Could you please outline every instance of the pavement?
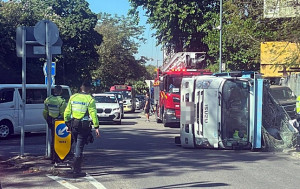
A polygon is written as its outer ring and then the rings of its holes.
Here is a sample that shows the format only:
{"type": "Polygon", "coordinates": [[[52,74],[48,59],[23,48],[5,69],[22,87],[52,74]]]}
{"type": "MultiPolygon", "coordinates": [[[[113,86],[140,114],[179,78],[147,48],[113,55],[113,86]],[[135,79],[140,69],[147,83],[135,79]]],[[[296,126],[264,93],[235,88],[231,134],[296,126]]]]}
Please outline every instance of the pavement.
{"type": "MultiPolygon", "coordinates": [[[[70,161],[67,161],[59,167],[55,167],[54,164],[51,164],[51,160],[44,156],[28,155],[26,156],[17,156],[10,158],[6,160],[0,160],[0,170],[4,170],[6,171],[4,172],[9,174],[15,172],[26,174],[37,173],[42,174],[42,173],[55,175],[62,175],[66,174],[66,171],[71,170],[70,166],[68,167],[62,165],[70,165],[70,161]]],[[[0,175],[1,177],[1,172],[0,175]]]]}

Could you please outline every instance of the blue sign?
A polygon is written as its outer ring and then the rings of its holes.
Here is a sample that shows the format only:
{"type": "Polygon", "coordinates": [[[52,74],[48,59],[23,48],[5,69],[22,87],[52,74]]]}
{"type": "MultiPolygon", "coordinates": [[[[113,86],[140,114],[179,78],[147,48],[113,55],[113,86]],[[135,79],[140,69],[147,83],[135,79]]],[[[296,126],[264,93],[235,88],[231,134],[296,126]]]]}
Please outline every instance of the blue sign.
{"type": "MultiPolygon", "coordinates": [[[[55,79],[52,75],[51,80],[51,85],[54,85],[55,83],[55,79]]],[[[48,79],[46,75],[45,77],[45,85],[47,85],[48,81],[48,79]]]]}
{"type": "MultiPolygon", "coordinates": [[[[57,63],[53,62],[51,64],[51,76],[55,76],[56,74],[56,64],[57,63]]],[[[47,72],[48,70],[47,66],[47,62],[45,62],[43,68],[44,75],[47,76],[47,72]]]]}
{"type": "Polygon", "coordinates": [[[69,134],[68,130],[67,132],[67,127],[65,123],[60,123],[62,124],[57,125],[56,130],[56,135],[62,138],[64,138],[68,136],[69,134]]]}

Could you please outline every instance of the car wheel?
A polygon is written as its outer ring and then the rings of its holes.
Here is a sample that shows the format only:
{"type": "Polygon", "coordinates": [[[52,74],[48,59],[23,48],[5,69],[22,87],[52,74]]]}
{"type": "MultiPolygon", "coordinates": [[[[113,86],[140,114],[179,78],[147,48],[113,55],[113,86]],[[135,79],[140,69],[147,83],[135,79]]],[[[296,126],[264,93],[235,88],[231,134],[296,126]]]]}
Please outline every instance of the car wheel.
{"type": "Polygon", "coordinates": [[[4,139],[9,138],[9,137],[13,132],[13,128],[11,122],[7,121],[4,121],[0,122],[0,139],[4,139]]]}

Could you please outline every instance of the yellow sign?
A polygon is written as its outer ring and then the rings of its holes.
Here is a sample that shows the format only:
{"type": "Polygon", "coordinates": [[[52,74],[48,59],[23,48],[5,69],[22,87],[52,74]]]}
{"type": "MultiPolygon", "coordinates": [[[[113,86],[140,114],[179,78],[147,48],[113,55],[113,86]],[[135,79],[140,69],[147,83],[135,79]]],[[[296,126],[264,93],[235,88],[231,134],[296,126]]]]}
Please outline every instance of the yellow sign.
{"type": "Polygon", "coordinates": [[[67,127],[64,121],[60,120],[56,120],[55,123],[55,130],[54,143],[54,147],[55,151],[60,159],[63,160],[69,152],[71,148],[71,134],[67,131],[67,127]]]}
{"type": "Polygon", "coordinates": [[[280,77],[284,76],[285,72],[288,73],[292,71],[294,67],[299,69],[300,57],[300,49],[296,43],[282,42],[264,42],[262,43],[261,44],[261,63],[260,70],[264,77],[280,77]]]}

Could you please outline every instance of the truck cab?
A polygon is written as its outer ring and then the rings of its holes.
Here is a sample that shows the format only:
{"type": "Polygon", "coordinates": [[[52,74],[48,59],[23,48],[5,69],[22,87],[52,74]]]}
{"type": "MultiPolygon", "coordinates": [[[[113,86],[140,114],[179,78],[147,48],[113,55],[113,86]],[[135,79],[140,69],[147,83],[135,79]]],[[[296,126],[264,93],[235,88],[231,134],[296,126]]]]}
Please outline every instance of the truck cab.
{"type": "Polygon", "coordinates": [[[228,73],[216,74],[212,76],[197,76],[190,78],[183,78],[181,85],[181,95],[180,99],[181,103],[180,136],[180,143],[182,147],[189,148],[203,147],[210,148],[237,149],[252,149],[261,147],[261,126],[262,104],[262,79],[258,79],[254,72],[240,72],[238,73],[228,73]]]}

